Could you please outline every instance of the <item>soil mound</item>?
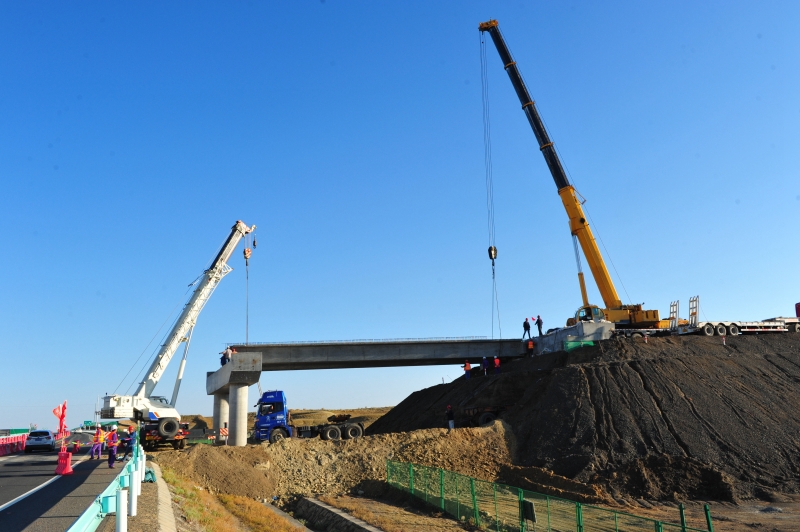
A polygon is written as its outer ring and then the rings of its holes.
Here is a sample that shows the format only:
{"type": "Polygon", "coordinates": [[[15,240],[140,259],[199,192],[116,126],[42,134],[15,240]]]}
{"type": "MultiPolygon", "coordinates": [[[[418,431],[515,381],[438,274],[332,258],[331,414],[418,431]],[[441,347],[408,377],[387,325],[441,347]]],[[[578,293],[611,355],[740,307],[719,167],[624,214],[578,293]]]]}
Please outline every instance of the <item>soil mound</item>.
{"type": "Polygon", "coordinates": [[[603,485],[615,498],[642,497],[657,499],[696,498],[727,500],[751,496],[767,498],[775,492],[798,493],[800,485],[800,334],[771,334],[730,337],[724,347],[719,337],[675,337],[629,340],[612,340],[571,352],[523,359],[504,365],[502,375],[459,380],[417,391],[367,429],[369,435],[443,426],[445,406],[450,403],[457,412],[466,406],[514,405],[500,416],[512,429],[517,442],[512,461],[520,466],[543,468],[575,481],[603,485]]]}
{"type": "Polygon", "coordinates": [[[290,501],[300,496],[324,493],[346,493],[375,481],[385,481],[386,460],[390,459],[453,470],[476,478],[493,481],[499,479],[511,484],[560,496],[592,502],[598,502],[606,499],[602,492],[594,488],[533,467],[509,467],[513,441],[502,422],[498,421],[490,427],[459,429],[448,434],[444,429],[423,430],[406,433],[368,436],[355,440],[325,441],[317,439],[287,439],[273,445],[252,445],[245,447],[217,447],[197,445],[183,451],[162,451],[154,455],[156,462],[179,472],[209,491],[269,500],[275,495],[290,501]]]}

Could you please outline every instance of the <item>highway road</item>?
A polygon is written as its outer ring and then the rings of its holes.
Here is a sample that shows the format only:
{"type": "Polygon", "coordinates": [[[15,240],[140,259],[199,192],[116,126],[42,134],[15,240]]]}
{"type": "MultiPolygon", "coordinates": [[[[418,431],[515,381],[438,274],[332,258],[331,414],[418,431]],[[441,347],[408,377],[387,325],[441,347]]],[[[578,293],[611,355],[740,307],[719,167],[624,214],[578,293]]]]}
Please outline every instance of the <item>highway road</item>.
{"type": "Polygon", "coordinates": [[[0,457],[0,532],[64,532],[74,521],[109,484],[120,470],[120,464],[114,469],[109,469],[105,460],[87,460],[90,447],[84,446],[80,454],[73,457],[74,474],[61,477],[54,475],[57,464],[57,452],[38,452],[0,457]]]}

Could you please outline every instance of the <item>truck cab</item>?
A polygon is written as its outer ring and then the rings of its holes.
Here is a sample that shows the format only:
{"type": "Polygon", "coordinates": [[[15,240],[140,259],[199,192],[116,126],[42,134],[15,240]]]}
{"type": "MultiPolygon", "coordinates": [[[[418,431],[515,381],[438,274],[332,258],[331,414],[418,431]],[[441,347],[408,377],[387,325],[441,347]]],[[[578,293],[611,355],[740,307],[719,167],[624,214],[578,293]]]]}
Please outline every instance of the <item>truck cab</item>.
{"type": "Polygon", "coordinates": [[[290,421],[285,395],[283,391],[266,391],[261,397],[256,405],[256,414],[253,437],[257,440],[262,441],[269,440],[271,444],[285,438],[293,436],[293,428],[289,425],[290,421]]]}

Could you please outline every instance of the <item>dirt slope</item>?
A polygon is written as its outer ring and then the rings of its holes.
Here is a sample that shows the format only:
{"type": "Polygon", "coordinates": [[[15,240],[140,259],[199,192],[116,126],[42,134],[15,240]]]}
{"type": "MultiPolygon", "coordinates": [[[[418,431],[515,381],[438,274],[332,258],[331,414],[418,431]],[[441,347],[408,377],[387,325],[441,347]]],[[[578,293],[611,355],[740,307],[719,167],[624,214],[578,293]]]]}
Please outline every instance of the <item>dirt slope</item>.
{"type": "Polygon", "coordinates": [[[729,338],[725,347],[719,338],[673,337],[644,340],[609,341],[594,347],[508,363],[500,376],[476,377],[418,391],[370,426],[369,435],[443,426],[443,412],[448,403],[456,407],[515,403],[502,417],[513,429],[517,443],[513,462],[520,466],[538,466],[575,480],[602,484],[616,497],[642,497],[650,499],[705,498],[730,501],[740,497],[780,498],[775,492],[800,492],[800,335],[790,333],[729,338]]]}

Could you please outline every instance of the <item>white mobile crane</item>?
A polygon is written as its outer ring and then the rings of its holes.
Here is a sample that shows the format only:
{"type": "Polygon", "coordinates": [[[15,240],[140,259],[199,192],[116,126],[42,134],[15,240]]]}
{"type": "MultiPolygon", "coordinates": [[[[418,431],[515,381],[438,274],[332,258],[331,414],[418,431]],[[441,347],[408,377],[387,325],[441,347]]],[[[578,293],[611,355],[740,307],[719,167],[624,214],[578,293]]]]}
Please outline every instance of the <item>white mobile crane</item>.
{"type": "MultiPolygon", "coordinates": [[[[234,269],[226,264],[240,240],[256,229],[255,225],[250,227],[238,220],[232,228],[231,232],[209,268],[205,270],[192,294],[175,323],[148,370],[145,378],[139,385],[134,395],[110,395],[104,397],[100,416],[104,419],[118,419],[129,418],[139,423],[141,430],[141,441],[147,448],[153,448],[160,442],[171,442],[174,447],[181,448],[185,445],[185,437],[189,434],[180,423],[180,416],[175,406],[184,370],[193,329],[200,313],[222,278],[234,269]],[[186,343],[171,400],[161,396],[151,395],[181,343],[186,343]]],[[[252,249],[245,247],[244,256],[248,261],[252,249]]]]}

